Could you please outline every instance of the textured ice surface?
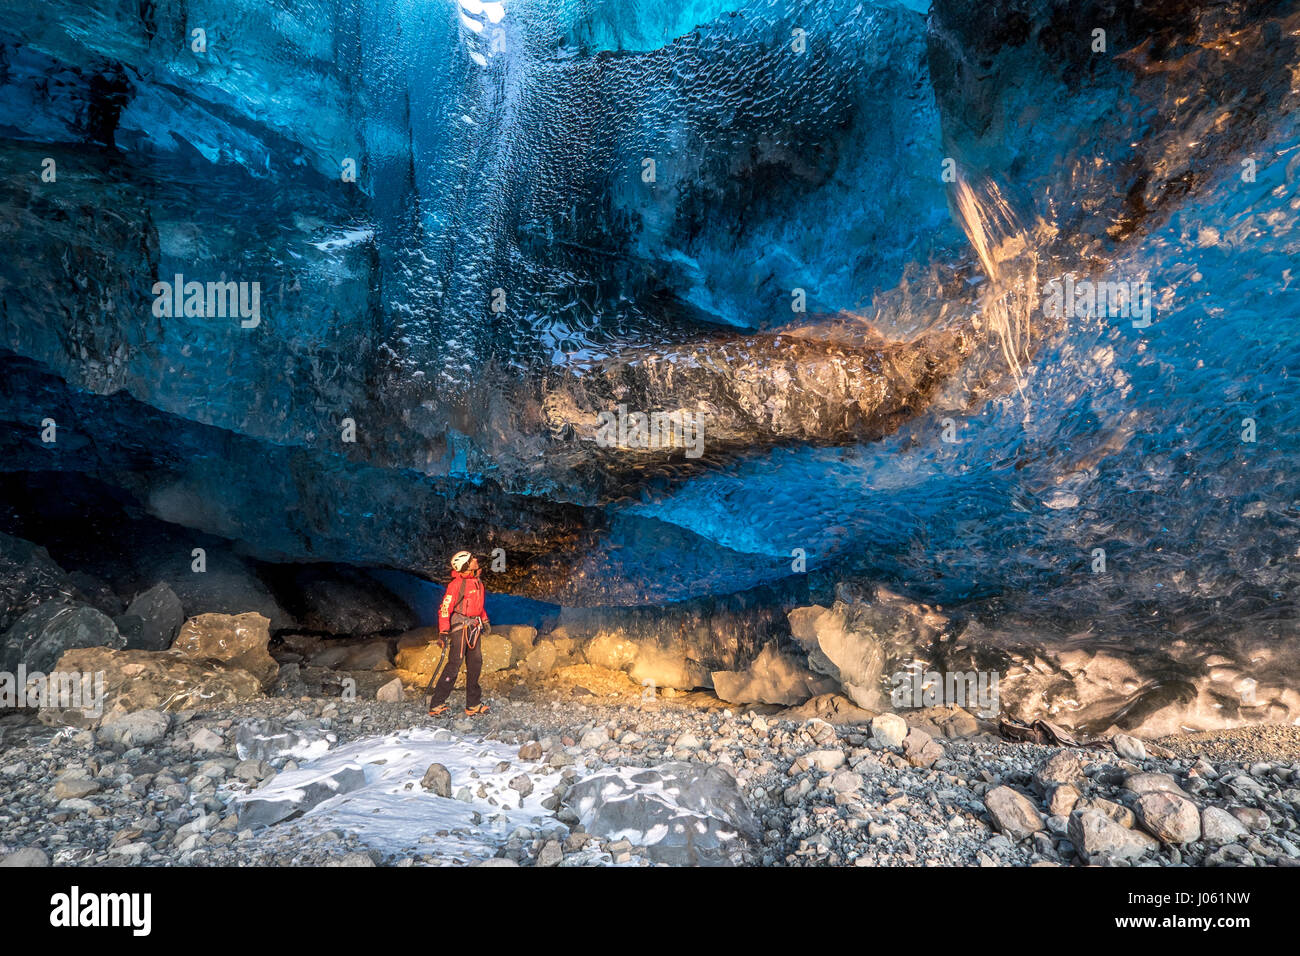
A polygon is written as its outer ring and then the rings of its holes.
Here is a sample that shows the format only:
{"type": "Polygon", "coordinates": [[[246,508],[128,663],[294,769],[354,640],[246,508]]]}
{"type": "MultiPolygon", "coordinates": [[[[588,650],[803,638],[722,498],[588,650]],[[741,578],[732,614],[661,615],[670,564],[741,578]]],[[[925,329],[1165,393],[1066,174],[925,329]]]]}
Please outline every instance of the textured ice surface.
{"type": "Polygon", "coordinates": [[[944,602],[980,598],[1123,630],[1148,619],[1180,631],[1286,618],[1297,594],[1297,225],[1296,16],[1292,4],[1178,4],[1152,9],[1016,0],[989,5],[777,0],[724,3],[394,0],[78,4],[0,2],[1,343],[9,352],[0,399],[6,469],[81,471],[124,491],[140,508],[183,526],[231,537],[258,557],[354,561],[430,572],[459,546],[510,552],[503,588],[569,604],[664,602],[788,580],[796,548],[822,582],[861,576],[944,602]],[[734,416],[699,459],[594,448],[592,397],[734,416]],[[1031,294],[1064,274],[1153,284],[1152,325],[1105,317],[1049,321],[1031,294]],[[261,282],[261,324],[153,314],[151,286],[174,276],[261,282]],[[803,381],[775,351],[795,333],[824,364],[803,381]],[[861,379],[834,373],[898,353],[912,358],[861,379]],[[41,444],[36,424],[51,415],[64,427],[58,447],[41,444]],[[1107,22],[1109,51],[1094,54],[1087,24],[1107,22]],[[1012,380],[1003,349],[1014,331],[1021,374],[1012,380]],[[954,159],[959,183],[942,180],[943,159],[954,159]],[[884,390],[886,415],[861,412],[884,390]],[[207,51],[192,50],[193,29],[206,30],[207,51]]]}

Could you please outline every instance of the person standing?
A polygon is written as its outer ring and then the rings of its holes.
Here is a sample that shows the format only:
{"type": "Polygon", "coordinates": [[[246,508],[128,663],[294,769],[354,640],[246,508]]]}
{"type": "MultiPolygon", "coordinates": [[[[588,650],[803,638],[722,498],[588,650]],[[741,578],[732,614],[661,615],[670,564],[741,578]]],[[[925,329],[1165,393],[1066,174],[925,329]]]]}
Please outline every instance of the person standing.
{"type": "Polygon", "coordinates": [[[473,716],[488,713],[489,707],[481,702],[481,688],[479,682],[482,664],[482,635],[490,631],[490,623],[484,608],[485,589],[480,579],[480,568],[477,560],[469,551],[459,551],[451,559],[452,577],[439,608],[438,623],[441,642],[445,647],[450,640],[448,661],[430,696],[428,716],[441,716],[449,712],[447,702],[456,681],[463,657],[466,665],[466,716],[473,716]]]}

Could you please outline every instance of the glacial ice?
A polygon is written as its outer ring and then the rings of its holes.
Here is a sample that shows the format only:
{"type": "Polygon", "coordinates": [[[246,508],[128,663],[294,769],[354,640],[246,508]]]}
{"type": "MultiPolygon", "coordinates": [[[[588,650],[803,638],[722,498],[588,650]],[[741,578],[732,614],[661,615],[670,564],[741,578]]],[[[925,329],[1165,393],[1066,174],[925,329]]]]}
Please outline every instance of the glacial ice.
{"type": "Polygon", "coordinates": [[[1014,0],[994,18],[964,2],[544,0],[327,0],[23,5],[6,0],[0,36],[0,189],[3,466],[39,487],[53,470],[94,477],[167,522],[230,539],[263,560],[336,560],[434,574],[453,543],[512,555],[504,589],[573,605],[661,603],[788,582],[800,551],[816,585],[861,577],[945,603],[977,599],[1120,630],[1143,618],[1182,628],[1285,619],[1297,595],[1297,243],[1296,14],[1282,3],[1240,11],[1206,3],[1112,14],[1108,56],[1091,55],[1087,27],[1109,7],[1014,0]],[[705,411],[747,388],[753,411],[805,413],[820,426],[786,434],[750,413],[700,459],[611,453],[584,439],[585,396],[618,401],[620,388],[667,408],[684,397],[705,411]],[[842,390],[793,391],[779,361],[717,361],[795,332],[851,363],[882,348],[927,348],[942,373],[884,419],[846,413],[842,390]],[[1152,282],[1156,307],[1150,328],[1098,317],[1053,323],[1028,310],[999,325],[1001,281],[1023,289],[1066,274],[1152,282]],[[152,313],[152,283],[174,276],[261,283],[261,325],[152,313]],[[1020,221],[979,256],[942,164],[951,157],[965,182],[999,190],[1020,221]],[[645,356],[682,370],[637,393],[645,356]],[[1004,367],[1003,334],[1022,331],[1019,377],[1004,367]],[[59,447],[44,446],[36,424],[50,416],[62,423],[59,447]],[[971,352],[935,345],[963,333],[971,352]]]}

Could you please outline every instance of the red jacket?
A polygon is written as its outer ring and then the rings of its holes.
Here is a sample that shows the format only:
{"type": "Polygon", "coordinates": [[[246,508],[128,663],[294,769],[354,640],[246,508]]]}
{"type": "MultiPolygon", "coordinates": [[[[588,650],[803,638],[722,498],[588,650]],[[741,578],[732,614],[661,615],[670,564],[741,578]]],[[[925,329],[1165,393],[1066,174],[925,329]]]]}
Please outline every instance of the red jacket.
{"type": "Polygon", "coordinates": [[[439,608],[438,625],[440,633],[449,633],[453,622],[453,614],[458,614],[468,618],[481,619],[486,625],[488,618],[484,609],[485,589],[480,579],[472,574],[453,571],[451,581],[448,586],[439,608]]]}

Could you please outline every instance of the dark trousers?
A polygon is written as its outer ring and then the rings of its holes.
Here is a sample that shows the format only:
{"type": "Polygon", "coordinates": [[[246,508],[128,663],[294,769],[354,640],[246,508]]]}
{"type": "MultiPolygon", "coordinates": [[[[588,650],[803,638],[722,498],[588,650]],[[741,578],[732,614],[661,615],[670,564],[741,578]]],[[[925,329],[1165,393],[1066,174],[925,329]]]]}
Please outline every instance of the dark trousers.
{"type": "Polygon", "coordinates": [[[467,685],[466,690],[466,706],[471,709],[481,702],[481,688],[479,682],[482,664],[482,638],[480,634],[473,647],[467,648],[467,639],[471,629],[471,624],[455,625],[447,636],[449,643],[446,665],[432,692],[430,708],[443,704],[449,698],[457,678],[463,656],[466,664],[467,685]]]}

